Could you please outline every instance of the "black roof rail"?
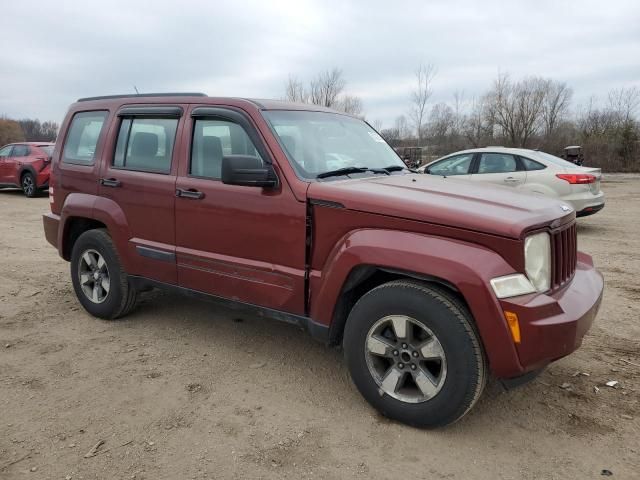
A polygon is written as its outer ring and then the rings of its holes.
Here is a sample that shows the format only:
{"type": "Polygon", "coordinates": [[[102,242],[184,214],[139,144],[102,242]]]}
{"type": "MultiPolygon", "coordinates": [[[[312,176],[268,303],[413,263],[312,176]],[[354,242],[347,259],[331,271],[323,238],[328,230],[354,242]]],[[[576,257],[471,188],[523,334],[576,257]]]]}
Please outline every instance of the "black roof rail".
{"type": "Polygon", "coordinates": [[[180,97],[184,96],[197,97],[207,97],[207,95],[203,93],[197,92],[168,92],[164,93],[154,93],[132,94],[111,95],[80,98],[76,102],[81,102],[97,100],[115,99],[122,98],[129,98],[152,97],[180,97]]]}

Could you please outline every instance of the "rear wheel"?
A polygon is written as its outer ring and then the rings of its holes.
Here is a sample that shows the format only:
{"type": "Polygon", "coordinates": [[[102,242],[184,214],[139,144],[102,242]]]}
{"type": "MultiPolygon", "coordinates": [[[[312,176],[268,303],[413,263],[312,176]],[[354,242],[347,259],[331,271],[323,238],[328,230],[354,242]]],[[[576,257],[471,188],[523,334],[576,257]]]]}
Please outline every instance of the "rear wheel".
{"type": "Polygon", "coordinates": [[[70,265],[72,281],[76,295],[82,305],[91,314],[102,319],[114,319],[124,316],[132,309],[135,304],[137,294],[135,289],[129,282],[111,238],[104,229],[95,229],[82,233],[73,246],[70,265]]]}
{"type": "Polygon", "coordinates": [[[453,423],[468,412],[480,396],[485,385],[487,372],[485,357],[470,314],[457,298],[444,289],[417,282],[400,280],[381,285],[364,295],[351,310],[345,330],[344,346],[347,363],[354,383],[367,401],[384,415],[408,424],[421,427],[436,427],[453,423]]]}
{"type": "Polygon", "coordinates": [[[23,192],[27,198],[34,198],[37,194],[37,189],[35,179],[32,173],[26,171],[22,176],[21,181],[21,185],[23,192]]]}

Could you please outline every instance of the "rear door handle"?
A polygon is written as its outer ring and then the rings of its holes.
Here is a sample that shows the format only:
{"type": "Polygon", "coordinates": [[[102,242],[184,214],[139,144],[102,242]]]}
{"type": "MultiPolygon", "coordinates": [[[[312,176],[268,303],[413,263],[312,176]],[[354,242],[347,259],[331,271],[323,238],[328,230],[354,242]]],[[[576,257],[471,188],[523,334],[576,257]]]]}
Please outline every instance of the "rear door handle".
{"type": "Polygon", "coordinates": [[[107,187],[119,187],[122,185],[120,181],[114,178],[101,178],[100,180],[100,184],[107,187]]]}
{"type": "Polygon", "coordinates": [[[177,190],[176,188],[176,197],[179,197],[189,199],[200,199],[204,198],[204,193],[196,190],[190,189],[187,190],[178,188],[177,190]]]}

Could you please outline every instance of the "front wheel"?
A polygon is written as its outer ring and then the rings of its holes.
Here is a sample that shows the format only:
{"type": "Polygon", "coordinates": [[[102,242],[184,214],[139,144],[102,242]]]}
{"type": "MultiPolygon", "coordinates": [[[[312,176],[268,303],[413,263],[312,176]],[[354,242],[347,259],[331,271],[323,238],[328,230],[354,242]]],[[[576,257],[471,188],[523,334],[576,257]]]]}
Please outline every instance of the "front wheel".
{"type": "Polygon", "coordinates": [[[27,172],[22,175],[21,184],[22,190],[26,197],[31,198],[35,197],[37,193],[37,188],[35,179],[32,173],[27,172]]]}
{"type": "Polygon", "coordinates": [[[418,427],[437,427],[453,423],[468,412],[480,396],[486,383],[487,369],[485,357],[470,314],[460,300],[449,292],[439,287],[412,281],[398,280],[381,285],[366,293],[352,309],[345,328],[344,347],[348,367],[354,383],[368,402],[387,417],[418,427]]]}
{"type": "Polygon", "coordinates": [[[72,281],[77,298],[86,310],[94,316],[105,319],[115,319],[125,315],[133,308],[136,300],[137,292],[129,282],[111,238],[104,229],[96,229],[87,231],[81,234],[73,246],[70,265],[72,281]]]}

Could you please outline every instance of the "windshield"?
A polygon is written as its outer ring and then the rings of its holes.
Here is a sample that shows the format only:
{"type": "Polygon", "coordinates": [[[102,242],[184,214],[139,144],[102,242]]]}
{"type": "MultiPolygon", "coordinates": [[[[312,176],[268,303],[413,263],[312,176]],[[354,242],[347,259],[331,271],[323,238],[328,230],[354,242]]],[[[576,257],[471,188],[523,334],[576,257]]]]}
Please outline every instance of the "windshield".
{"type": "Polygon", "coordinates": [[[38,147],[45,152],[48,156],[52,156],[54,150],[54,146],[52,145],[42,145],[38,147]]]}
{"type": "Polygon", "coordinates": [[[264,115],[270,123],[279,139],[280,143],[299,176],[306,179],[314,179],[321,175],[335,170],[361,168],[363,172],[347,172],[364,175],[375,174],[364,169],[381,169],[391,167],[406,168],[404,163],[384,139],[362,120],[334,113],[299,111],[265,111],[264,115]]]}
{"type": "Polygon", "coordinates": [[[563,159],[547,153],[539,151],[535,151],[536,155],[540,157],[541,159],[554,164],[561,167],[566,168],[580,168],[579,166],[563,159]]]}

